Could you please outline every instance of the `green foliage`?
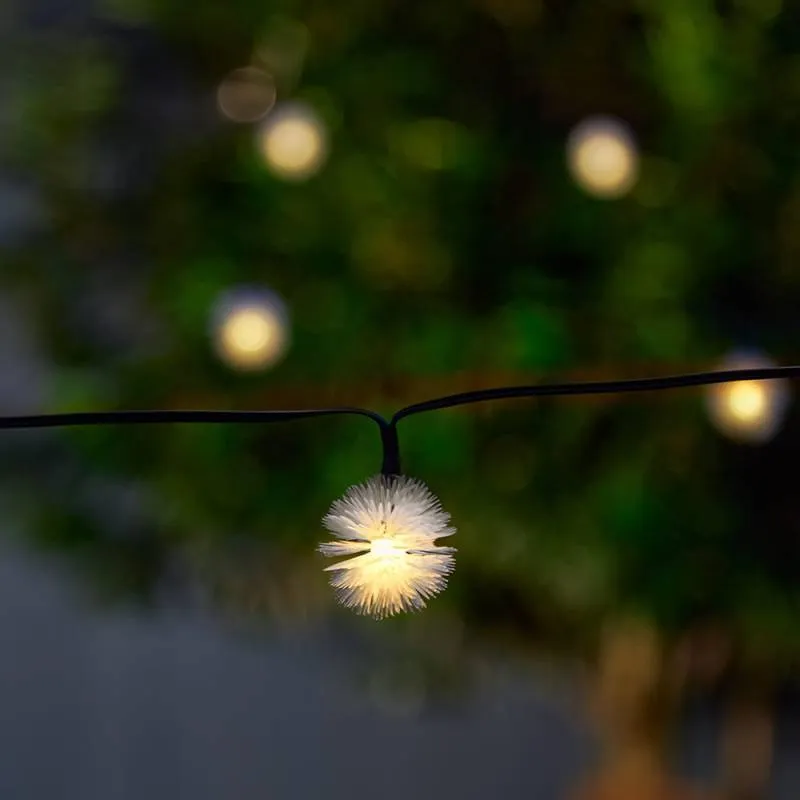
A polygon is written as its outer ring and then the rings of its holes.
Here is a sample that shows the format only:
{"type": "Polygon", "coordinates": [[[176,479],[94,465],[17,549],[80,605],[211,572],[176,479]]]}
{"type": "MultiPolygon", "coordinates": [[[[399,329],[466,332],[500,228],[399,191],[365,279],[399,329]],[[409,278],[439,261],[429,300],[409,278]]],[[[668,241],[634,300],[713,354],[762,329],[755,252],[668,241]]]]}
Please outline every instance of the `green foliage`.
{"type": "MultiPolygon", "coordinates": [[[[5,255],[3,279],[33,298],[44,344],[56,361],[50,411],[117,407],[373,405],[387,412],[404,403],[463,389],[464,374],[484,385],[561,376],[593,377],[673,371],[717,357],[743,340],[770,345],[779,359],[796,347],[800,202],[797,183],[800,88],[796,12],[774,0],[738,0],[721,9],[712,0],[434,3],[410,4],[348,0],[338,4],[201,0],[103,0],[98,14],[146,39],[166,74],[141,76],[144,65],[102,37],[29,34],[18,49],[3,160],[25,170],[41,189],[50,224],[44,235],[5,255]],[[257,127],[212,120],[216,84],[230,69],[253,62],[273,72],[279,99],[311,103],[328,128],[330,153],[323,170],[303,183],[284,182],[267,171],[256,143],[257,127]],[[281,294],[290,309],[292,345],[285,360],[264,374],[235,374],[215,359],[208,334],[219,293],[239,284],[264,284],[281,294]],[[641,147],[640,179],[629,195],[612,201],[587,196],[571,179],[565,163],[565,142],[573,124],[598,111],[627,119],[641,147]],[[92,319],[73,319],[94,279],[122,277],[144,298],[136,320],[154,334],[140,347],[120,345],[98,356],[92,319]],[[90,181],[94,159],[106,152],[128,164],[110,198],[90,181]],[[159,76],[174,88],[160,96],[159,76]]],[[[643,606],[676,627],[700,609],[726,615],[749,632],[797,642],[788,620],[797,603],[774,588],[768,566],[753,568],[755,589],[737,546],[760,532],[742,531],[741,497],[748,484],[704,419],[698,393],[667,398],[480,406],[408,419],[401,424],[404,465],[440,493],[461,531],[454,588],[436,602],[476,626],[499,624],[512,606],[521,619],[537,618],[540,634],[620,607],[643,606]]],[[[62,436],[51,458],[4,476],[41,484],[54,494],[30,534],[38,541],[81,554],[104,580],[145,595],[177,542],[213,563],[234,538],[310,555],[319,535],[319,520],[333,498],[380,467],[377,433],[366,421],[328,420],[256,429],[84,430],[62,436]],[[144,482],[158,498],[150,529],[137,540],[114,538],[120,520],[89,518],[80,510],[82,493],[97,475],[144,482]],[[49,473],[56,461],[72,475],[67,488],[49,473]]],[[[796,515],[783,517],[787,535],[799,533],[796,515]]]]}

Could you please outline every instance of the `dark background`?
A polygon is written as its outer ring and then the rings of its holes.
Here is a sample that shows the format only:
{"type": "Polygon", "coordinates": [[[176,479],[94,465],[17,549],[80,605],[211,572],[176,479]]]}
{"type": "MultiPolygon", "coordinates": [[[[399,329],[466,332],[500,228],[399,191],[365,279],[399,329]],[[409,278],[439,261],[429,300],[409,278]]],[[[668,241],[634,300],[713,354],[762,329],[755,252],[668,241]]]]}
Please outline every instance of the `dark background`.
{"type": "MultiPolygon", "coordinates": [[[[0,13],[0,407],[3,414],[129,408],[307,408],[351,403],[385,412],[428,397],[485,386],[665,374],[746,362],[789,363],[797,357],[800,286],[800,17],[781,0],[558,2],[539,0],[282,2],[151,0],[5,0],[0,13]],[[636,166],[628,181],[605,193],[569,160],[576,130],[610,130],[636,166]],[[270,130],[297,114],[326,144],[314,171],[291,174],[264,155],[270,130]],[[276,326],[286,346],[263,349],[258,364],[225,346],[225,325],[248,304],[276,326]],[[256,81],[256,120],[243,123],[243,85],[256,81]],[[251,66],[232,89],[225,76],[251,66]]],[[[714,630],[725,657],[713,679],[679,693],[677,771],[715,778],[718,731],[729,697],[766,697],[778,730],[772,771],[792,786],[800,517],[796,488],[800,420],[788,386],[762,385],[759,419],[725,425],[710,409],[730,406],[729,390],[487,404],[418,416],[400,424],[404,468],[436,492],[457,525],[457,570],[447,591],[424,613],[379,624],[339,610],[314,551],[328,504],[380,468],[379,438],[367,421],[340,417],[264,427],[103,428],[5,433],[0,438],[0,510],[7,553],[3,561],[2,791],[8,797],[260,796],[445,794],[561,797],[588,764],[588,724],[582,686],[609,619],[642,616],[680,653],[714,630]],[[369,705],[376,692],[406,710],[402,718],[369,705]],[[541,664],[567,677],[555,689],[541,664]]]]}

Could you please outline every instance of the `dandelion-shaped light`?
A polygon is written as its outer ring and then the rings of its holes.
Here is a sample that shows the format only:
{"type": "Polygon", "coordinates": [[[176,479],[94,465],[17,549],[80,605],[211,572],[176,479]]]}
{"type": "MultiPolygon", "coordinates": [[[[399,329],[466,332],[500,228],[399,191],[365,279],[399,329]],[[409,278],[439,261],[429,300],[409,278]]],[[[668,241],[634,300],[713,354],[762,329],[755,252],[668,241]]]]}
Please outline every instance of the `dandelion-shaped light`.
{"type": "Polygon", "coordinates": [[[455,548],[435,545],[436,540],[453,534],[457,531],[449,525],[450,515],[443,510],[439,501],[421,481],[402,476],[378,475],[348,490],[344,497],[334,502],[322,523],[338,540],[319,545],[319,551],[326,556],[353,556],[326,568],[331,574],[331,582],[341,602],[358,613],[381,619],[401,612],[424,609],[427,600],[443,590],[455,565],[455,548]]]}

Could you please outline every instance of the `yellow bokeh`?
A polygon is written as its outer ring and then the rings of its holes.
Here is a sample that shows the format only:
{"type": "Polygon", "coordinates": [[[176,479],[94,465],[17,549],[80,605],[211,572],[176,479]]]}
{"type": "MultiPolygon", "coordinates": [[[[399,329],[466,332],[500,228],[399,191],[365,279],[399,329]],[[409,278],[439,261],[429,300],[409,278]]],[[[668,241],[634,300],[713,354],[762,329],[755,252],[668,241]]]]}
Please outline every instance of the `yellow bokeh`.
{"type": "Polygon", "coordinates": [[[316,173],[325,161],[327,154],[327,137],[325,129],[321,121],[305,107],[297,106],[288,109],[269,117],[260,134],[260,147],[267,166],[274,174],[286,180],[303,180],[316,173]]]}
{"type": "Polygon", "coordinates": [[[620,197],[628,193],[634,186],[638,177],[639,167],[638,153],[632,136],[623,124],[612,119],[599,117],[586,120],[577,126],[571,134],[568,144],[567,160],[572,177],[582,189],[593,196],[610,199],[620,197]]]}
{"type": "Polygon", "coordinates": [[[743,423],[756,422],[763,416],[767,408],[767,400],[765,387],[757,382],[747,381],[730,384],[727,393],[727,401],[731,414],[743,423]]]}
{"type": "Polygon", "coordinates": [[[253,370],[265,368],[277,362],[285,353],[288,338],[285,321],[277,311],[268,304],[258,305],[253,304],[231,308],[223,317],[216,332],[217,351],[224,362],[235,368],[245,370],[253,370]]]}
{"type": "MultiPolygon", "coordinates": [[[[788,400],[788,388],[785,382],[780,380],[751,381],[745,380],[718,384],[710,387],[707,391],[708,410],[711,421],[722,434],[734,440],[756,444],[765,442],[772,438],[781,427],[788,400]]],[[[731,357],[720,368],[728,370],[765,368],[775,366],[770,360],[753,355],[731,357]]]]}

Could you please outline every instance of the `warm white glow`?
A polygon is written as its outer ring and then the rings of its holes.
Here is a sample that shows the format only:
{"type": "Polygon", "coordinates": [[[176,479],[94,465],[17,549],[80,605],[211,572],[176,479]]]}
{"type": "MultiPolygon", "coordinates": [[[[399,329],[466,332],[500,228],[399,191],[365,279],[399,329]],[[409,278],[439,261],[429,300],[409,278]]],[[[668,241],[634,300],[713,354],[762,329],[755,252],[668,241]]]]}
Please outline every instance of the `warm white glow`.
{"type": "Polygon", "coordinates": [[[404,555],[404,550],[396,546],[396,545],[392,540],[383,538],[372,541],[371,550],[372,554],[379,558],[385,558],[396,557],[404,555]]]}
{"type": "Polygon", "coordinates": [[[454,548],[437,546],[435,540],[456,533],[438,500],[423,483],[403,476],[395,477],[376,476],[363,484],[351,487],[343,498],[335,502],[322,522],[338,540],[319,545],[319,551],[328,556],[351,556],[325,569],[332,573],[331,583],[342,603],[360,613],[380,619],[404,611],[411,611],[425,607],[427,600],[443,590],[454,567],[454,548]]]}
{"type": "Polygon", "coordinates": [[[574,129],[569,138],[567,150],[568,165],[573,178],[585,192],[601,198],[617,198],[627,193],[634,185],[638,176],[638,155],[633,137],[626,125],[619,121],[606,117],[594,117],[583,121],[574,129]]]}
{"type": "Polygon", "coordinates": [[[243,309],[232,314],[224,326],[222,332],[222,339],[228,349],[237,349],[247,353],[254,353],[262,350],[272,342],[278,332],[275,320],[260,309],[243,309]]]}
{"type": "Polygon", "coordinates": [[[276,297],[245,294],[241,297],[225,298],[218,310],[214,336],[218,354],[229,366],[244,370],[257,370],[273,365],[283,356],[288,344],[288,334],[286,316],[276,297]]]}
{"type": "Polygon", "coordinates": [[[260,144],[263,155],[270,170],[278,176],[287,180],[303,180],[314,174],[322,165],[327,155],[327,139],[325,129],[320,119],[306,106],[294,105],[278,110],[268,118],[260,134],[260,144]]]}
{"type": "Polygon", "coordinates": [[[766,390],[760,382],[742,381],[730,385],[727,394],[727,400],[732,414],[743,422],[750,422],[760,420],[767,408],[766,390]]]}
{"type": "MultiPolygon", "coordinates": [[[[735,440],[757,444],[765,442],[772,438],[781,427],[789,398],[788,384],[781,380],[762,381],[739,381],[711,386],[707,391],[707,404],[710,418],[721,433],[735,440]]],[[[764,368],[774,366],[773,362],[757,354],[734,354],[719,368],[727,370],[754,368],[764,368]]]]}
{"type": "Polygon", "coordinates": [[[271,110],[276,98],[276,91],[272,77],[264,71],[254,67],[244,67],[233,71],[221,82],[217,94],[217,101],[220,112],[231,121],[242,123],[251,123],[263,118],[271,110]]]}

